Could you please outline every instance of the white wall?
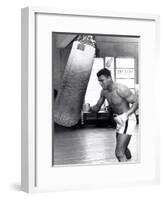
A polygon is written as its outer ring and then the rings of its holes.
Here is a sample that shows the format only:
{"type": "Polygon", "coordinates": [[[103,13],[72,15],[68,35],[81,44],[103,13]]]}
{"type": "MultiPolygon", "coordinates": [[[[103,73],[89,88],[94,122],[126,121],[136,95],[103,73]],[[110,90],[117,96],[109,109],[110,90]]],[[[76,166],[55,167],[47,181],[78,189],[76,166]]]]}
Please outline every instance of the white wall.
{"type": "MultiPolygon", "coordinates": [[[[1,94],[0,103],[1,107],[0,110],[0,158],[0,199],[6,200],[7,199],[15,199],[19,200],[26,199],[46,200],[53,199],[79,199],[110,199],[114,200],[121,199],[131,199],[136,200],[140,199],[159,200],[164,198],[163,188],[164,188],[163,158],[161,164],[161,177],[162,181],[160,186],[151,186],[127,188],[114,188],[92,191],[82,191],[58,193],[42,194],[28,195],[20,191],[20,79],[21,70],[20,63],[20,21],[21,17],[20,10],[23,7],[30,5],[47,6],[51,6],[59,8],[72,9],[83,9],[96,10],[96,9],[113,11],[130,12],[156,13],[161,15],[161,37],[163,37],[164,16],[162,0],[153,0],[149,1],[143,0],[113,0],[115,1],[105,0],[98,1],[92,0],[84,0],[80,1],[74,0],[47,0],[43,1],[39,0],[7,0],[1,1],[0,14],[0,24],[1,28],[0,33],[0,63],[1,61],[0,70],[0,88],[1,94]]],[[[155,116],[161,118],[162,123],[162,102],[164,102],[162,85],[164,84],[162,80],[163,78],[164,71],[161,67],[160,77],[161,78],[160,97],[160,109],[161,111],[160,116],[155,116]]],[[[161,38],[161,66],[164,66],[164,64],[162,56],[164,51],[163,45],[163,38],[161,38]]],[[[161,141],[164,141],[164,137],[161,131],[161,141]]],[[[161,152],[163,153],[164,148],[161,146],[161,152]]]]}

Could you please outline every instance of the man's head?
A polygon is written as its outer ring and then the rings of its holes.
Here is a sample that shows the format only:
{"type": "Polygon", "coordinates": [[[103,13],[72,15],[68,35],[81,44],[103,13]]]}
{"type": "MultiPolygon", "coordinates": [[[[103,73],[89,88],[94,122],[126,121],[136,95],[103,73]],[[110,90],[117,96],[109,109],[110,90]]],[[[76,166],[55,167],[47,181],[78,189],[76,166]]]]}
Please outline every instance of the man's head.
{"type": "Polygon", "coordinates": [[[108,69],[104,68],[100,70],[97,74],[98,80],[101,86],[104,90],[109,88],[111,84],[113,81],[112,80],[111,73],[108,69]]]}

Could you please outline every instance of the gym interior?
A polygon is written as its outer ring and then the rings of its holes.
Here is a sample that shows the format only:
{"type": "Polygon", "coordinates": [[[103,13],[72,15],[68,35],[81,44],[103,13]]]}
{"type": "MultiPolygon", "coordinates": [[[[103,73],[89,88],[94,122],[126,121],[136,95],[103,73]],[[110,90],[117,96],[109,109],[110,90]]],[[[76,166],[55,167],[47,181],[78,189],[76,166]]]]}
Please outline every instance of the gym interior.
{"type": "MultiPolygon", "coordinates": [[[[115,134],[116,123],[113,119],[108,103],[105,101],[99,112],[95,113],[89,112],[89,107],[94,105],[99,98],[101,90],[96,74],[100,69],[105,68],[110,69],[113,80],[119,83],[121,83],[129,87],[133,93],[139,93],[139,46],[140,38],[137,36],[104,35],[94,35],[96,43],[96,48],[95,55],[91,72],[84,99],[83,100],[83,104],[79,121],[75,126],[69,127],[65,127],[58,124],[54,121],[52,130],[53,136],[52,162],[54,166],[73,165],[109,164],[119,163],[118,162],[115,156],[116,135],[115,134]]],[[[54,104],[62,84],[63,76],[72,47],[73,42],[76,40],[79,34],[67,33],[52,33],[52,59],[53,81],[53,102],[54,104]]],[[[132,137],[129,147],[132,153],[132,159],[128,162],[137,163],[140,159],[140,152],[139,145],[140,147],[139,124],[139,109],[135,112],[137,123],[135,133],[132,137]]]]}

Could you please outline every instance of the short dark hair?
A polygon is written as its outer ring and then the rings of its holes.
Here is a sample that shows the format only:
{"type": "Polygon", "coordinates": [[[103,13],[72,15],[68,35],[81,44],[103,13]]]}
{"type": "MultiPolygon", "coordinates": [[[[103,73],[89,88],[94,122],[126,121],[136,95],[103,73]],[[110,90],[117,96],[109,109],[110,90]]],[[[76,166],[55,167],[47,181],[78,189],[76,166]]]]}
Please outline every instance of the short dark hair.
{"type": "Polygon", "coordinates": [[[101,69],[100,71],[98,71],[97,75],[98,79],[101,75],[104,75],[106,77],[111,77],[111,71],[106,68],[101,69]]]}

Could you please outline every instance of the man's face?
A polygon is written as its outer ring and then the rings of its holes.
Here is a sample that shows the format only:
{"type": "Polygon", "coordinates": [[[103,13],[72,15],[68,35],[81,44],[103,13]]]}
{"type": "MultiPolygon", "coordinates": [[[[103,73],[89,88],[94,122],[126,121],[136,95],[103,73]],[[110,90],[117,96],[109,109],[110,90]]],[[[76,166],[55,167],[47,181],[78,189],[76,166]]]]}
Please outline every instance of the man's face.
{"type": "Polygon", "coordinates": [[[109,77],[107,77],[103,75],[102,75],[98,77],[98,80],[101,86],[104,90],[106,90],[110,84],[111,78],[109,77]]]}

